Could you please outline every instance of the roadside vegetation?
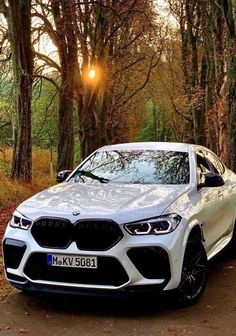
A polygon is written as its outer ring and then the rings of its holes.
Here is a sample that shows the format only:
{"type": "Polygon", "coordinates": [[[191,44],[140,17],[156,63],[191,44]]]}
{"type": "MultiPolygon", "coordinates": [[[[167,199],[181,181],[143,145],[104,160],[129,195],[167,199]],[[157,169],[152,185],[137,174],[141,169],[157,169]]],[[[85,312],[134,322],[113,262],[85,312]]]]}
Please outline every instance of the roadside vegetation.
{"type": "Polygon", "coordinates": [[[0,255],[0,302],[5,299],[12,290],[12,286],[6,281],[3,272],[3,259],[0,255]]]}
{"type": "MultiPolygon", "coordinates": [[[[1,183],[0,190],[0,211],[4,209],[10,208],[26,199],[37,192],[55,183],[55,174],[51,176],[50,173],[50,155],[49,151],[35,148],[33,152],[33,165],[32,174],[33,178],[31,183],[24,183],[13,181],[9,179],[9,174],[11,165],[12,155],[12,149],[5,149],[4,152],[0,152],[0,179],[1,183]]],[[[0,212],[0,221],[2,216],[2,212],[0,212]]]]}
{"type": "MultiPolygon", "coordinates": [[[[33,174],[32,182],[27,184],[19,182],[13,181],[8,177],[11,169],[12,149],[6,149],[0,153],[0,224],[0,248],[3,235],[8,222],[18,204],[41,190],[46,188],[55,183],[55,174],[51,175],[50,169],[51,159],[51,155],[49,151],[36,148],[33,151],[33,174]]],[[[3,272],[3,258],[0,256],[0,301],[2,300],[11,292],[12,288],[6,280],[5,280],[3,272]]],[[[0,254],[2,253],[2,248],[0,250],[0,254]]]]}

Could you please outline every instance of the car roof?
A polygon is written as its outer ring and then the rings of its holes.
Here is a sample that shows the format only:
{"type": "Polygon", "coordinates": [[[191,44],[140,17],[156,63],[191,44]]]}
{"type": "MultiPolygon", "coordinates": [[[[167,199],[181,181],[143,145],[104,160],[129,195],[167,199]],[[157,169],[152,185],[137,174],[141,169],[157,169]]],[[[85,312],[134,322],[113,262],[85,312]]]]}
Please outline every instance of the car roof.
{"type": "Polygon", "coordinates": [[[197,147],[195,148],[199,147],[199,146],[191,144],[182,143],[168,142],[135,142],[133,143],[125,143],[106,146],[105,146],[99,149],[102,150],[142,150],[165,150],[172,151],[189,152],[190,148],[197,147]]]}

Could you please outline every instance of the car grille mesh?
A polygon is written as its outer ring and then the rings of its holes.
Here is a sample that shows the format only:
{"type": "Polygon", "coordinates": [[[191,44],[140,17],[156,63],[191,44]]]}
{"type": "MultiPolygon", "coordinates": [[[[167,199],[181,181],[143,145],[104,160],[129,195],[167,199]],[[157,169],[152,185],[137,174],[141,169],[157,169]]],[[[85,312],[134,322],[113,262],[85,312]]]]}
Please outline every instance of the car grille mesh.
{"type": "Polygon", "coordinates": [[[71,242],[76,242],[78,249],[83,250],[90,250],[97,251],[108,250],[122,239],[123,234],[117,223],[107,220],[82,220],[73,224],[69,221],[64,219],[50,218],[41,218],[34,222],[31,232],[34,238],[40,246],[51,248],[67,248],[71,242]]]}
{"type": "Polygon", "coordinates": [[[38,243],[40,245],[46,247],[66,248],[69,244],[71,239],[72,228],[72,224],[68,221],[60,219],[51,219],[43,218],[36,221],[33,225],[31,232],[34,238],[38,243]]]}
{"type": "Polygon", "coordinates": [[[118,260],[112,257],[108,257],[104,256],[98,257],[98,269],[86,269],[66,267],[48,266],[47,263],[47,254],[38,252],[32,254],[29,258],[24,269],[24,273],[32,280],[59,282],[69,283],[113,286],[117,287],[127,283],[129,279],[127,274],[122,266],[118,260]]]}

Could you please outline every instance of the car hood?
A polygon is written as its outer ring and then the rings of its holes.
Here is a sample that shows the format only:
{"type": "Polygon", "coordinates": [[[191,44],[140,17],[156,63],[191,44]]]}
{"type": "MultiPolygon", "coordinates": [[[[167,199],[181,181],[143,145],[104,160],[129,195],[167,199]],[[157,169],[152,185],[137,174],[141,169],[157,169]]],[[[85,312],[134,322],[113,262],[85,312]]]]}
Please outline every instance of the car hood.
{"type": "Polygon", "coordinates": [[[22,203],[17,209],[22,214],[34,220],[40,217],[45,216],[65,217],[73,221],[79,220],[73,213],[79,212],[79,219],[85,218],[109,218],[121,223],[129,221],[152,217],[159,215],[174,201],[190,188],[186,185],[157,185],[127,184],[120,185],[118,184],[94,184],[72,183],[64,182],[39,193],[22,203]]]}

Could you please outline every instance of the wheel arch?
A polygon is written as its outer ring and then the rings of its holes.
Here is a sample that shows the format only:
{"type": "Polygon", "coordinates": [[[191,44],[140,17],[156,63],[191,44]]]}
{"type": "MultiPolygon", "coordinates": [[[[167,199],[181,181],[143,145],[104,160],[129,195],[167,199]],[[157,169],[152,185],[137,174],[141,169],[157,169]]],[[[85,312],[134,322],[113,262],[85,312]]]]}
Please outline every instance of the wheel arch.
{"type": "Polygon", "coordinates": [[[188,230],[186,230],[183,241],[183,249],[181,259],[181,268],[182,268],[184,257],[185,252],[188,240],[191,238],[192,239],[196,239],[200,240],[203,244],[203,245],[205,249],[205,243],[204,245],[205,240],[204,235],[202,228],[202,226],[199,222],[195,220],[196,221],[190,222],[192,223],[188,226],[188,230]]]}
{"type": "Polygon", "coordinates": [[[189,238],[193,238],[198,239],[205,245],[205,239],[202,224],[197,219],[193,219],[195,220],[190,221],[187,226],[183,236],[183,242],[182,240],[183,245],[183,249],[185,252],[186,245],[189,238]]]}
{"type": "Polygon", "coordinates": [[[196,224],[192,227],[190,232],[189,233],[187,240],[189,240],[190,237],[196,239],[201,240],[199,241],[203,242],[205,241],[203,232],[202,227],[199,223],[197,224],[196,224]]]}
{"type": "MultiPolygon", "coordinates": [[[[195,219],[193,220],[187,224],[185,231],[182,236],[180,243],[181,245],[178,256],[178,262],[175,264],[178,264],[178,269],[175,268],[175,278],[174,282],[170,285],[168,284],[165,288],[165,290],[173,289],[177,288],[181,279],[181,276],[184,258],[186,248],[189,238],[194,237],[195,239],[199,239],[203,244],[204,248],[205,248],[204,240],[205,242],[203,231],[200,222],[195,219]]],[[[172,265],[172,270],[173,268],[173,263],[172,265]]]]}

